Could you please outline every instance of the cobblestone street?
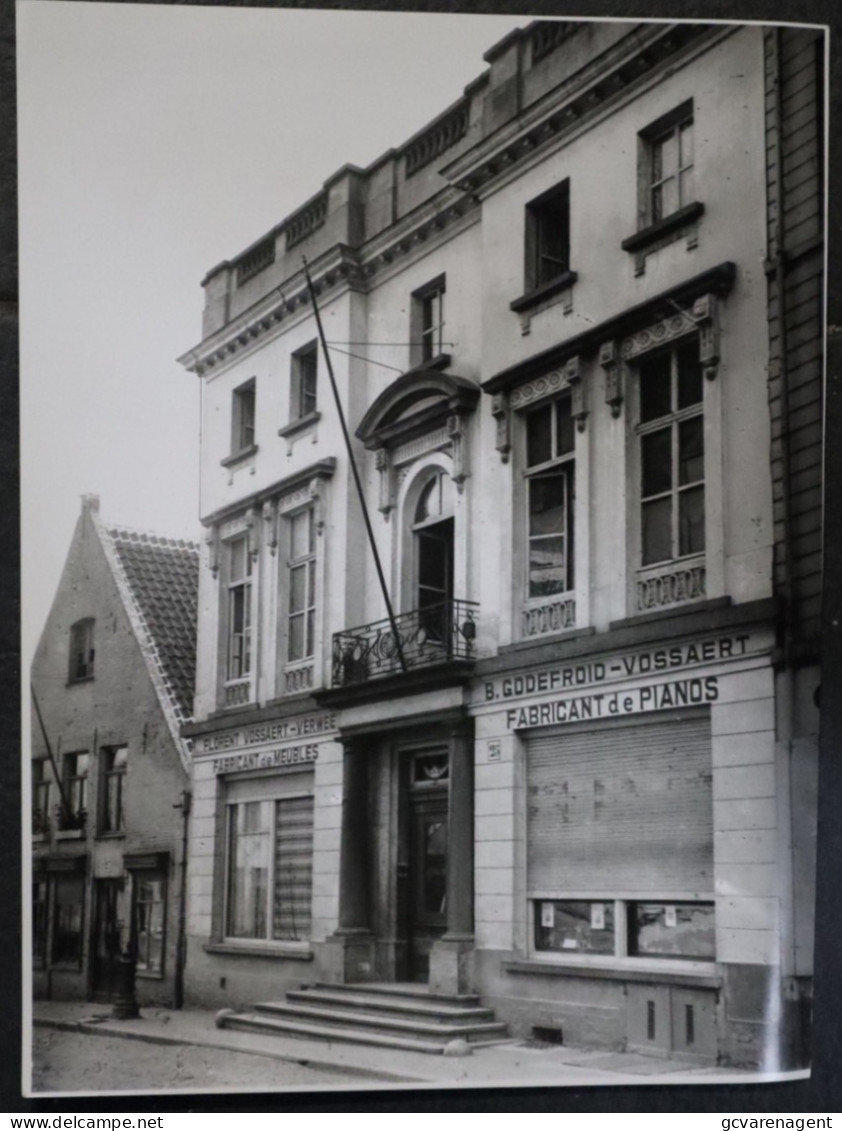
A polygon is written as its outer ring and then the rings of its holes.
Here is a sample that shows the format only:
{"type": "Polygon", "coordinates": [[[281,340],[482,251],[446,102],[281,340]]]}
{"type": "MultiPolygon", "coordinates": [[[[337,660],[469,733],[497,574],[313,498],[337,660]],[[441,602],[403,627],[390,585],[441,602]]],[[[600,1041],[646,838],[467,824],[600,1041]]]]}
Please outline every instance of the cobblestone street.
{"type": "Polygon", "coordinates": [[[234,1089],[254,1092],[288,1088],[315,1089],[326,1086],[349,1087],[360,1083],[344,1073],[328,1071],[257,1055],[189,1045],[162,1045],[89,1034],[41,1029],[34,1032],[32,1089],[37,1092],[76,1091],[84,1092],[181,1090],[185,1091],[234,1089]]]}

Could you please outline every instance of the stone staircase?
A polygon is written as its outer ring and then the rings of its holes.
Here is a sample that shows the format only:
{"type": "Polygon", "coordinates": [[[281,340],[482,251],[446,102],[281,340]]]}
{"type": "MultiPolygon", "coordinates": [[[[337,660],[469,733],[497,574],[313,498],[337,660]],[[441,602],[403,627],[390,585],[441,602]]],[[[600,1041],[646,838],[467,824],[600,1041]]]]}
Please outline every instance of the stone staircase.
{"type": "Polygon", "coordinates": [[[426,986],[406,983],[369,983],[338,985],[317,983],[288,993],[285,1001],[261,1003],[241,1011],[223,1010],[217,1015],[217,1026],[273,1035],[346,1042],[436,1054],[469,1051],[464,1044],[475,1047],[509,1040],[506,1025],[495,1021],[493,1011],[482,1006],[477,995],[448,995],[431,993],[426,986]]]}

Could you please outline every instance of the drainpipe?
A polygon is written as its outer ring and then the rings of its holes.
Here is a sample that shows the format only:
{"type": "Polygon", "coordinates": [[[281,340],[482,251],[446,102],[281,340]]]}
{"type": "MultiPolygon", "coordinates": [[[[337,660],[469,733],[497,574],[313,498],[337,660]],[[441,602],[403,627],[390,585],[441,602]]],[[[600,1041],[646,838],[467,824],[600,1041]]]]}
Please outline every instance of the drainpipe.
{"type": "Polygon", "coordinates": [[[192,797],[190,790],[182,790],[182,801],[172,807],[182,809],[182,841],[180,871],[180,881],[176,951],[176,961],[174,977],[174,1008],[181,1009],[184,1003],[184,970],[186,962],[186,896],[187,874],[188,828],[192,797]]]}
{"type": "MultiPolygon", "coordinates": [[[[785,201],[783,146],[783,93],[782,30],[779,26],[774,32],[775,99],[773,109],[776,140],[775,166],[778,210],[775,224],[773,270],[778,301],[779,337],[780,418],[782,493],[782,594],[784,603],[783,616],[783,686],[786,714],[780,719],[787,731],[779,737],[786,743],[786,759],[790,853],[793,839],[792,786],[793,728],[795,706],[794,623],[792,564],[790,413],[788,377],[788,346],[787,333],[785,201]]],[[[790,937],[786,964],[791,978],[795,977],[795,954],[796,922],[794,877],[790,873],[790,937]]],[[[773,1015],[781,1009],[779,1001],[773,1015]]]]}

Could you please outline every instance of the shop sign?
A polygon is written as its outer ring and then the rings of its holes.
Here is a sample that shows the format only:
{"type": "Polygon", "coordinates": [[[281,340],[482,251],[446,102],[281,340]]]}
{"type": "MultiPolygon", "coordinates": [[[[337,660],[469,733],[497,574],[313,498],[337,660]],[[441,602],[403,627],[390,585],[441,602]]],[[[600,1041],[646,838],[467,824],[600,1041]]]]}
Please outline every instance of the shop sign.
{"type": "Polygon", "coordinates": [[[235,750],[287,740],[325,734],[336,730],[336,719],[334,714],[324,714],[288,718],[224,731],[216,734],[204,736],[198,741],[198,753],[202,754],[225,750],[235,750]]]}
{"type": "Polygon", "coordinates": [[[648,676],[660,675],[717,662],[744,658],[759,651],[749,634],[717,636],[713,638],[611,656],[603,660],[591,660],[548,668],[538,671],[501,677],[484,683],[483,702],[509,700],[555,692],[603,685],[648,676]]]}
{"type": "Polygon", "coordinates": [[[552,700],[548,702],[524,704],[506,709],[506,727],[511,730],[529,729],[574,722],[616,718],[648,711],[709,704],[715,702],[719,695],[717,676],[704,676],[646,684],[626,690],[611,692],[594,692],[552,700]]]}
{"type": "Polygon", "coordinates": [[[292,768],[317,761],[318,753],[318,744],[305,744],[265,750],[242,751],[213,759],[213,770],[215,774],[226,774],[240,771],[273,768],[292,768]]]}

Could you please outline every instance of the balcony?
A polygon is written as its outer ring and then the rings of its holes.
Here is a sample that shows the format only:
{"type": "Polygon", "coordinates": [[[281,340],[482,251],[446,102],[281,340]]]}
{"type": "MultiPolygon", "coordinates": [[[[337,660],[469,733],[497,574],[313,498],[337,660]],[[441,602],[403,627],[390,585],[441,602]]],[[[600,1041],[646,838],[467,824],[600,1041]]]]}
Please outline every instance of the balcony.
{"type": "Polygon", "coordinates": [[[476,620],[479,607],[477,603],[461,600],[453,600],[396,616],[393,624],[388,618],[335,634],[333,638],[333,666],[332,683],[334,688],[345,688],[381,678],[432,667],[454,661],[472,661],[475,657],[476,620]]]}

